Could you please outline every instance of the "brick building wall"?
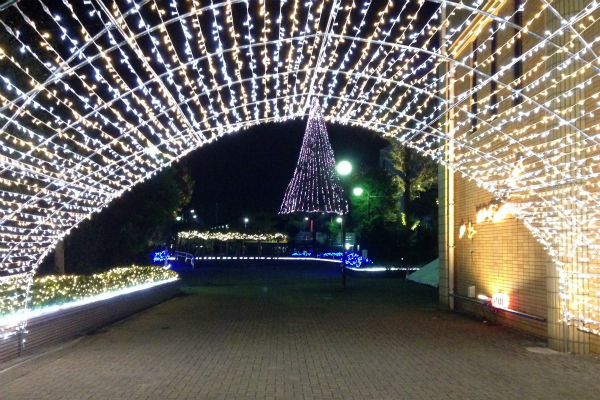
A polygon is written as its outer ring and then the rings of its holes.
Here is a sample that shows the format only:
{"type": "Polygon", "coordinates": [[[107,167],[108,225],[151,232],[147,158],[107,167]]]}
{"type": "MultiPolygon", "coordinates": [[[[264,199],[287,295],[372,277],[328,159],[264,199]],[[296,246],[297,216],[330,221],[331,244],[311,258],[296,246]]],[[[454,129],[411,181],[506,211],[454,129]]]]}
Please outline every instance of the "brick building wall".
{"type": "MultiPolygon", "coordinates": [[[[494,293],[504,293],[509,295],[511,309],[524,313],[545,318],[547,309],[546,270],[551,260],[544,248],[518,218],[511,216],[497,223],[490,222],[475,224],[476,232],[470,240],[466,235],[459,239],[457,228],[455,232],[455,294],[467,297],[468,286],[475,286],[475,293],[490,296],[494,293]]],[[[455,177],[455,226],[460,226],[463,222],[476,221],[477,206],[491,202],[492,196],[488,191],[478,187],[473,181],[460,177],[455,177]]],[[[546,323],[500,311],[494,315],[490,315],[489,310],[475,303],[458,299],[456,303],[458,309],[462,309],[496,320],[501,323],[543,337],[547,335],[546,323]]]]}
{"type": "MultiPolygon", "coordinates": [[[[464,174],[454,172],[454,207],[445,198],[448,194],[448,179],[444,168],[440,168],[440,305],[452,305],[448,295],[454,290],[454,307],[548,339],[552,348],[563,350],[563,311],[559,293],[561,282],[554,260],[540,240],[540,236],[552,245],[568,273],[578,274],[599,271],[599,266],[586,245],[582,247],[578,231],[590,237],[585,210],[572,203],[574,196],[585,202],[580,187],[589,192],[596,192],[599,186],[597,181],[576,182],[532,192],[515,190],[505,201],[523,205],[520,216],[527,218],[526,223],[512,215],[499,223],[476,223],[473,239],[457,238],[461,223],[475,222],[478,209],[494,200],[492,193],[465,176],[484,182],[503,182],[500,169],[514,166],[515,161],[523,157],[523,173],[545,173],[549,162],[523,155],[523,148],[517,141],[531,148],[554,150],[565,155],[551,163],[581,161],[569,174],[576,178],[577,172],[589,167],[589,156],[600,152],[599,148],[582,145],[577,130],[588,133],[600,118],[577,118],[595,104],[587,103],[599,90],[600,81],[591,79],[598,71],[582,69],[583,61],[573,62],[569,68],[553,69],[567,58],[563,52],[556,52],[557,46],[565,46],[575,53],[581,50],[573,35],[558,35],[546,46],[539,46],[540,38],[562,27],[554,12],[543,10],[543,2],[536,0],[521,0],[521,24],[537,36],[517,32],[514,28],[496,23],[495,46],[501,51],[492,56],[492,20],[482,15],[471,19],[468,27],[462,28],[448,51],[448,55],[457,61],[452,81],[455,97],[451,98],[448,80],[443,88],[449,101],[456,106],[451,123],[447,113],[446,128],[462,146],[455,147],[453,161],[464,174]],[[501,311],[493,315],[478,303],[464,300],[469,286],[475,286],[477,294],[507,293],[510,298],[510,308],[531,315],[547,318],[546,323],[501,311]],[[492,83],[484,84],[475,94],[462,95],[473,89],[473,68],[492,76],[492,62],[501,73],[496,84],[495,103],[492,83]],[[546,214],[536,214],[535,206],[561,195],[566,205],[564,209],[545,210],[546,214]],[[573,226],[565,222],[563,231],[552,232],[545,224],[544,217],[577,221],[573,226]],[[528,56],[522,61],[521,76],[517,76],[512,65],[518,40],[521,44],[521,53],[528,56]],[[454,237],[454,288],[449,283],[450,255],[448,234],[454,237]],[[541,109],[550,98],[555,101],[547,107],[564,118],[577,122],[563,127],[554,115],[541,109]],[[511,89],[523,87],[527,97],[536,101],[513,101],[511,89]],[[475,102],[479,119],[474,120],[468,114],[475,102]],[[452,226],[443,223],[454,208],[452,226]],[[546,130],[551,135],[535,135],[546,130]],[[477,156],[482,154],[491,155],[489,159],[477,156]],[[546,75],[551,74],[550,79],[541,80],[546,75]],[[494,103],[498,111],[491,111],[494,103]],[[495,172],[488,165],[497,166],[495,172]]],[[[588,303],[598,302],[594,289],[598,287],[593,279],[584,280],[570,274],[572,296],[569,300],[569,307],[574,313],[583,315],[588,303]]],[[[600,354],[599,336],[586,333],[572,323],[568,328],[569,351],[600,354]]],[[[481,9],[511,21],[515,21],[515,0],[489,0],[481,9]]],[[[557,0],[551,4],[563,18],[570,18],[590,3],[582,0],[557,0]]],[[[594,11],[591,17],[584,21],[590,28],[578,27],[587,43],[594,43],[593,50],[600,55],[600,43],[595,41],[600,25],[592,23],[600,17],[600,12],[594,11]]],[[[453,13],[456,24],[464,20],[468,12],[461,10],[453,13]]],[[[476,84],[480,84],[485,77],[479,73],[476,84]]],[[[447,66],[442,66],[439,75],[445,75],[447,66]]]]}

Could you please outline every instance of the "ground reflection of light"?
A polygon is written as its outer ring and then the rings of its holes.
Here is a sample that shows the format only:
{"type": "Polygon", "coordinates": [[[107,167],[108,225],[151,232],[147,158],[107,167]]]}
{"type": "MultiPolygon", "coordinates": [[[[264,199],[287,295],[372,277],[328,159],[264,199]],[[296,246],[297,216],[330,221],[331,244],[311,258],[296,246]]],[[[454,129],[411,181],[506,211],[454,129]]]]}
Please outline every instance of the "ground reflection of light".
{"type": "Polygon", "coordinates": [[[364,267],[358,268],[354,267],[346,266],[346,269],[349,269],[354,271],[367,272],[376,272],[397,271],[414,271],[419,270],[419,268],[405,267],[364,267]]]}

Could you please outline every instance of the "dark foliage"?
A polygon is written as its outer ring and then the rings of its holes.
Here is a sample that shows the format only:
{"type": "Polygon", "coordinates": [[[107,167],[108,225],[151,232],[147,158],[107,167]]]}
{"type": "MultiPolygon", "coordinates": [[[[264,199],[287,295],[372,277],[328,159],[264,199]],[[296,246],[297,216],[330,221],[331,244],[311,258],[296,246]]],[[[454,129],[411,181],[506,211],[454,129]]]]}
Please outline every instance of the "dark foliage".
{"type": "MultiPolygon", "coordinates": [[[[163,248],[172,227],[176,213],[191,199],[193,182],[186,167],[182,164],[163,170],[151,179],[136,186],[99,213],[93,215],[91,219],[81,223],[65,240],[65,273],[70,274],[83,274],[106,270],[116,266],[136,264],[149,264],[149,251],[158,248],[163,248]]],[[[40,273],[49,272],[53,263],[52,257],[48,257],[41,269],[40,273]]]]}
{"type": "MultiPolygon", "coordinates": [[[[426,263],[437,257],[437,187],[434,180],[426,190],[419,190],[417,195],[406,197],[402,181],[389,172],[381,169],[366,169],[360,174],[355,176],[352,183],[352,188],[359,187],[363,189],[363,193],[358,196],[353,194],[351,188],[351,206],[348,227],[357,233],[358,243],[364,248],[369,249],[369,257],[380,263],[417,265],[426,263]],[[410,202],[405,209],[410,209],[411,214],[407,215],[400,211],[400,200],[403,196],[406,201],[410,202]]],[[[417,181],[424,178],[415,178],[417,181]]]]}

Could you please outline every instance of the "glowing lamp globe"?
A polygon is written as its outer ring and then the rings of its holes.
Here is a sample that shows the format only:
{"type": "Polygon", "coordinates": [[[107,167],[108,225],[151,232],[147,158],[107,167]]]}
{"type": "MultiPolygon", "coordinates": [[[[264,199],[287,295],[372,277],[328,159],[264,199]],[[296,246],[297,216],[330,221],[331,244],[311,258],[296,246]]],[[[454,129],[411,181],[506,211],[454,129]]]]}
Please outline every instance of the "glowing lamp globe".
{"type": "Polygon", "coordinates": [[[352,165],[347,161],[341,161],[337,166],[337,172],[341,175],[348,175],[352,170],[352,165]]]}
{"type": "Polygon", "coordinates": [[[357,196],[358,196],[362,195],[363,191],[363,189],[361,188],[354,188],[353,190],[353,194],[357,196]]]}
{"type": "Polygon", "coordinates": [[[339,223],[343,222],[342,221],[342,218],[340,217],[339,217],[335,220],[339,223]]]}

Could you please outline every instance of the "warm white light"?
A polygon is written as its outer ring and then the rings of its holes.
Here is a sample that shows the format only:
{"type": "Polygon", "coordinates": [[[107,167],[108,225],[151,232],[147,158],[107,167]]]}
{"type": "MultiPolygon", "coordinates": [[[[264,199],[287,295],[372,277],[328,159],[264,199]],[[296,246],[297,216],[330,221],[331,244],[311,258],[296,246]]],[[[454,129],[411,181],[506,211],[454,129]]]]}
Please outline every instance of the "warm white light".
{"type": "Polygon", "coordinates": [[[498,308],[504,309],[508,309],[509,307],[509,297],[507,294],[501,293],[494,293],[492,297],[492,306],[498,308]]]}
{"type": "MultiPolygon", "coordinates": [[[[310,101],[317,98],[326,122],[371,129],[446,166],[512,206],[479,216],[486,221],[497,221],[513,213],[544,246],[559,272],[562,317],[582,330],[598,333],[600,306],[597,300],[600,250],[599,166],[600,157],[599,96],[600,74],[597,68],[598,1],[573,10],[555,26],[546,26],[543,36],[535,33],[550,6],[528,1],[521,29],[505,29],[514,18],[514,9],[504,7],[488,14],[481,11],[481,2],[438,2],[436,12],[421,12],[421,1],[409,15],[405,2],[335,1],[155,1],[137,6],[130,2],[85,2],[58,18],[56,1],[40,0],[26,10],[20,1],[13,4],[15,19],[1,19],[7,25],[0,28],[14,47],[0,42],[0,129],[2,174],[0,197],[1,286],[0,302],[18,293],[28,293],[34,270],[64,236],[92,214],[103,209],[129,189],[198,148],[228,134],[261,124],[308,117],[310,101]],[[492,15],[503,36],[492,53],[492,15]],[[518,80],[512,74],[517,61],[528,68],[518,80]],[[521,56],[514,55],[516,39],[527,43],[521,56]],[[475,47],[467,43],[470,31],[479,37],[475,47]],[[16,285],[3,285],[8,277],[17,277],[16,285]],[[493,76],[490,64],[500,61],[493,76]],[[447,96],[450,85],[455,88],[454,96],[447,96]],[[524,100],[514,105],[516,93],[524,100]]],[[[351,174],[351,163],[341,162],[347,167],[337,173],[351,174]]],[[[463,229],[471,239],[475,231],[472,224],[463,229]]],[[[476,221],[474,212],[459,218],[476,221]]],[[[28,296],[21,296],[22,307],[26,307],[28,296]]]]}
{"type": "Polygon", "coordinates": [[[179,232],[178,237],[183,240],[192,240],[196,239],[207,240],[225,241],[232,240],[258,241],[267,242],[275,242],[286,243],[288,239],[286,235],[281,233],[273,233],[251,234],[229,231],[225,232],[211,231],[182,231],[184,232],[179,232]]]}

